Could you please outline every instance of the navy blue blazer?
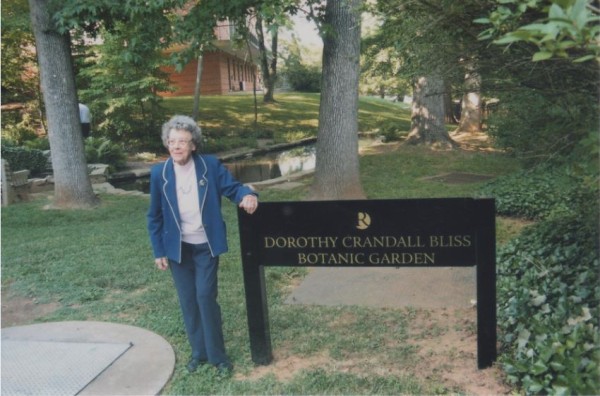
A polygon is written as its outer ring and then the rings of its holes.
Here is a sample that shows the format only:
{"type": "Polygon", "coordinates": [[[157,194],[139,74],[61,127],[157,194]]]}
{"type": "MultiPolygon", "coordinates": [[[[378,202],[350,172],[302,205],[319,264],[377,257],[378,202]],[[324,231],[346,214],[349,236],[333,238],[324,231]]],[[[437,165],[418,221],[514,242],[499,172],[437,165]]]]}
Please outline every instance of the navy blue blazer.
{"type": "MultiPolygon", "coordinates": [[[[238,182],[215,156],[193,154],[192,158],[195,165],[202,222],[206,233],[211,254],[213,258],[227,251],[226,226],[222,217],[221,208],[221,196],[225,196],[235,204],[239,204],[244,196],[250,194],[258,195],[250,188],[238,182]]],[[[150,205],[147,215],[147,225],[155,258],[164,257],[177,262],[181,262],[181,244],[182,240],[181,223],[177,199],[174,166],[172,157],[166,161],[153,166],[151,170],[150,183],[150,205]]]]}

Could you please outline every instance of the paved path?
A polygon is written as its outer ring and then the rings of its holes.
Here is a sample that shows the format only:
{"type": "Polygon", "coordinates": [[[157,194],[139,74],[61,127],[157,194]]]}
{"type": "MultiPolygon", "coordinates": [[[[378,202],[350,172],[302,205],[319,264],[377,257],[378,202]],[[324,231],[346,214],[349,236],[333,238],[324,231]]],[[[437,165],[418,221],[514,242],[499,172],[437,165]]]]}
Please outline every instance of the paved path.
{"type": "Polygon", "coordinates": [[[291,293],[286,302],[290,304],[334,305],[353,305],[379,307],[388,307],[443,308],[461,308],[473,306],[476,298],[476,267],[438,267],[416,268],[407,267],[397,268],[352,268],[337,268],[312,268],[301,284],[291,293]]]}

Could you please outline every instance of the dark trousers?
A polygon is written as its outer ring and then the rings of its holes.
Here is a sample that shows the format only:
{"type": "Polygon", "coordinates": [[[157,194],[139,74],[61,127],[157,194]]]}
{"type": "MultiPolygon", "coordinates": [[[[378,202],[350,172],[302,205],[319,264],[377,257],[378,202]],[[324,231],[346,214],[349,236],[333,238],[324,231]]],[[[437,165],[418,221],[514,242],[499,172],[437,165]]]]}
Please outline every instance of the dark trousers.
{"type": "Polygon", "coordinates": [[[170,268],[179,299],[187,335],[192,351],[192,357],[215,365],[221,363],[229,361],[225,351],[222,327],[221,309],[217,301],[218,289],[218,257],[211,256],[208,244],[201,244],[197,245],[182,243],[182,263],[170,262],[170,268]]]}
{"type": "Polygon", "coordinates": [[[91,124],[89,123],[81,123],[82,135],[84,139],[90,136],[91,128],[91,124]]]}

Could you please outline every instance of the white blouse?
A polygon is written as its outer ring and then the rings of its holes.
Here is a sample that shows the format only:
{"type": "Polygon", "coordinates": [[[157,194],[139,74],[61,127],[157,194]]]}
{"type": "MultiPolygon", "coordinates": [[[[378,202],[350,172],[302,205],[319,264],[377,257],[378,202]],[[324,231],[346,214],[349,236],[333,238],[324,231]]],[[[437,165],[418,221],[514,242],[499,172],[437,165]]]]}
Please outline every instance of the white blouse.
{"type": "Polygon", "coordinates": [[[193,160],[189,160],[185,165],[174,164],[179,212],[181,221],[182,241],[191,244],[201,244],[207,242],[207,237],[202,222],[201,210],[199,200],[198,188],[195,168],[193,160]]]}

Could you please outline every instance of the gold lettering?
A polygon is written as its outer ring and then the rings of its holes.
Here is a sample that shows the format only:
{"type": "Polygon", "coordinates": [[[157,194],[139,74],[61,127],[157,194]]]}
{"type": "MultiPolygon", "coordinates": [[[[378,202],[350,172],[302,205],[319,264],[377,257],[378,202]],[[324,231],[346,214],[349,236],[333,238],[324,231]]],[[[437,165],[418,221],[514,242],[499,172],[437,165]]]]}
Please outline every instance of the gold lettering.
{"type": "Polygon", "coordinates": [[[298,263],[299,265],[303,265],[307,264],[306,254],[304,253],[298,253],[298,263]]]}
{"type": "Polygon", "coordinates": [[[393,253],[386,253],[382,254],[378,253],[373,253],[369,255],[369,263],[373,265],[396,265],[419,264],[435,264],[435,253],[425,253],[421,252],[413,253],[393,253]]]}
{"type": "Polygon", "coordinates": [[[313,236],[305,237],[293,237],[264,237],[264,248],[270,249],[271,248],[278,248],[283,249],[287,248],[292,249],[304,249],[311,248],[309,249],[322,248],[336,248],[338,237],[317,237],[313,236]]]}
{"type": "Polygon", "coordinates": [[[422,241],[420,236],[375,236],[369,237],[351,236],[347,236],[341,239],[342,247],[347,248],[421,248],[426,246],[422,241]]]}
{"type": "Polygon", "coordinates": [[[429,237],[430,243],[430,247],[448,248],[469,247],[471,246],[471,235],[433,235],[429,237]]]}
{"type": "Polygon", "coordinates": [[[435,253],[416,253],[415,256],[415,263],[418,264],[434,264],[435,262],[435,253]]]}
{"type": "Polygon", "coordinates": [[[373,237],[373,247],[381,247],[379,248],[385,247],[385,241],[386,237],[382,236],[378,237],[373,237]]]}
{"type": "Polygon", "coordinates": [[[267,248],[272,248],[275,246],[275,242],[274,238],[270,237],[265,237],[264,240],[264,247],[267,248]]]}
{"type": "Polygon", "coordinates": [[[463,246],[466,247],[470,247],[471,245],[471,235],[464,235],[463,238],[463,246]]]}
{"type": "Polygon", "coordinates": [[[297,253],[297,260],[299,265],[365,265],[365,257],[364,253],[297,253]]]}

